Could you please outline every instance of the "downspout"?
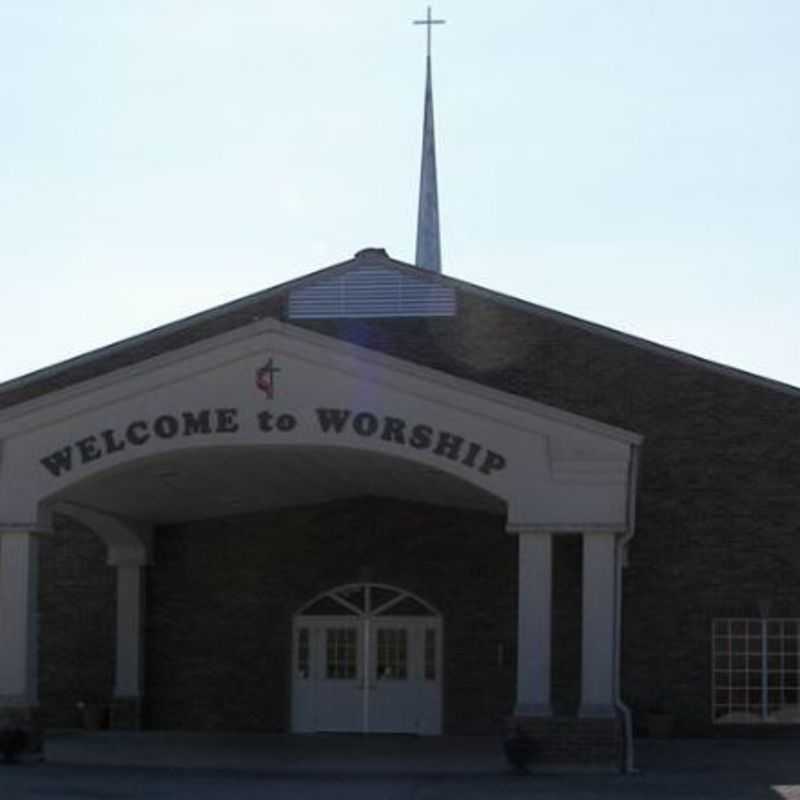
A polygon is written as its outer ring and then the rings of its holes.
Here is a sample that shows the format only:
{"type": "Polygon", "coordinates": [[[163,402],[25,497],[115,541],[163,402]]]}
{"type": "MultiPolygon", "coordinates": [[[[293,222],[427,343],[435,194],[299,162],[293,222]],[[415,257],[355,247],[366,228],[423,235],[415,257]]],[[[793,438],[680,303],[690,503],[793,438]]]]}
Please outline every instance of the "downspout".
{"type": "Polygon", "coordinates": [[[614,699],[616,707],[623,719],[624,741],[624,749],[622,771],[626,774],[635,773],[632,714],[629,707],[624,704],[621,695],[621,647],[622,625],[622,575],[625,550],[635,533],[636,503],[638,483],[640,445],[631,445],[631,458],[629,466],[627,522],[627,529],[624,535],[617,540],[617,546],[615,564],[615,638],[614,699]]]}

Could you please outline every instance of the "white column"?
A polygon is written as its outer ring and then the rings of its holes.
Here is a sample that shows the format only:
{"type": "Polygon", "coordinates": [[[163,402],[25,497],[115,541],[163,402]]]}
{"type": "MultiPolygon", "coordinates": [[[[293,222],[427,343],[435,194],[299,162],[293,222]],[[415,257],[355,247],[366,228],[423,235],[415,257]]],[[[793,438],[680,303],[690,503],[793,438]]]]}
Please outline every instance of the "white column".
{"type": "Polygon", "coordinates": [[[34,534],[27,532],[0,532],[0,705],[10,705],[32,707],[38,704],[37,623],[38,567],[38,543],[34,534]]]}
{"type": "Polygon", "coordinates": [[[615,636],[615,533],[583,533],[582,657],[580,717],[614,717],[616,713],[614,700],[615,636]]]}
{"type": "Polygon", "coordinates": [[[122,564],[117,566],[117,603],[116,664],[114,694],[114,698],[137,699],[142,696],[143,665],[143,614],[144,608],[143,585],[143,569],[141,564],[122,564]]]}
{"type": "Polygon", "coordinates": [[[519,533],[518,635],[517,650],[517,696],[515,713],[519,715],[536,716],[548,716],[552,713],[551,704],[551,678],[552,550],[552,535],[548,533],[519,533]]]}

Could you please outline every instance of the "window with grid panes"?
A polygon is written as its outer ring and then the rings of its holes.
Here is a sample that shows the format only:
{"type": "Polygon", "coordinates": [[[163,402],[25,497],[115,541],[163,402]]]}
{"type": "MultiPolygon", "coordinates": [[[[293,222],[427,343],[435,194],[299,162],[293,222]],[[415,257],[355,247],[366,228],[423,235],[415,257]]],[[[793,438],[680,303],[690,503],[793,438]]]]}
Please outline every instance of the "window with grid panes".
{"type": "Polygon", "coordinates": [[[436,680],[436,629],[425,629],[424,650],[424,676],[426,680],[436,680]]]}
{"type": "Polygon", "coordinates": [[[712,621],[712,718],[715,723],[800,723],[800,620],[780,618],[721,618],[712,621]]]}
{"type": "Polygon", "coordinates": [[[309,633],[308,628],[302,628],[298,630],[297,639],[297,663],[298,677],[305,679],[309,678],[310,674],[310,656],[309,633]]]}
{"type": "Polygon", "coordinates": [[[356,678],[357,669],[356,628],[331,628],[326,631],[326,678],[331,679],[352,679],[356,678]]]}
{"type": "Polygon", "coordinates": [[[378,630],[377,649],[376,678],[387,680],[405,680],[407,676],[407,631],[403,628],[392,629],[382,628],[378,630]]]}

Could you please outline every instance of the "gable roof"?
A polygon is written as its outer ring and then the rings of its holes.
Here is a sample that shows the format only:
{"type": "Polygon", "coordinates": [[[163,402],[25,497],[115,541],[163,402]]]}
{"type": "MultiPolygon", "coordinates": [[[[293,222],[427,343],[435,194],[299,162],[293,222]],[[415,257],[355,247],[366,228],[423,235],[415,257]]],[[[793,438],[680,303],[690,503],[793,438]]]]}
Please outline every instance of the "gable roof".
{"type": "Polygon", "coordinates": [[[573,327],[737,380],[800,398],[800,388],[722,364],[619,331],[445,275],[432,272],[392,258],[381,248],[367,248],[357,252],[353,258],[306,274],[300,277],[176,321],[0,384],[0,410],[19,404],[52,391],[56,391],[140,362],[158,355],[248,324],[267,317],[284,318],[283,300],[287,293],[362,267],[367,263],[403,272],[416,281],[424,280],[531,314],[573,327]]]}

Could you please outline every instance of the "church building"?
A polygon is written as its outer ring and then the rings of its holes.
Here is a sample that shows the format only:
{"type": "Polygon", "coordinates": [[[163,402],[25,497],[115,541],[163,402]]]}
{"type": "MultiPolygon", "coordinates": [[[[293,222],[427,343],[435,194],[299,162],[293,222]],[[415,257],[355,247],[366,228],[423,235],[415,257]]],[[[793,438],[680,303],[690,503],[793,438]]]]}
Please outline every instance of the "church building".
{"type": "Polygon", "coordinates": [[[0,707],[37,720],[46,729],[77,727],[79,705],[107,709],[107,724],[118,729],[439,735],[529,733],[544,760],[632,765],[634,736],[646,734],[654,711],[670,717],[676,735],[796,733],[800,708],[800,389],[714,363],[442,274],[429,49],[428,54],[416,264],[402,263],[377,246],[294,280],[0,385],[0,707]]]}

